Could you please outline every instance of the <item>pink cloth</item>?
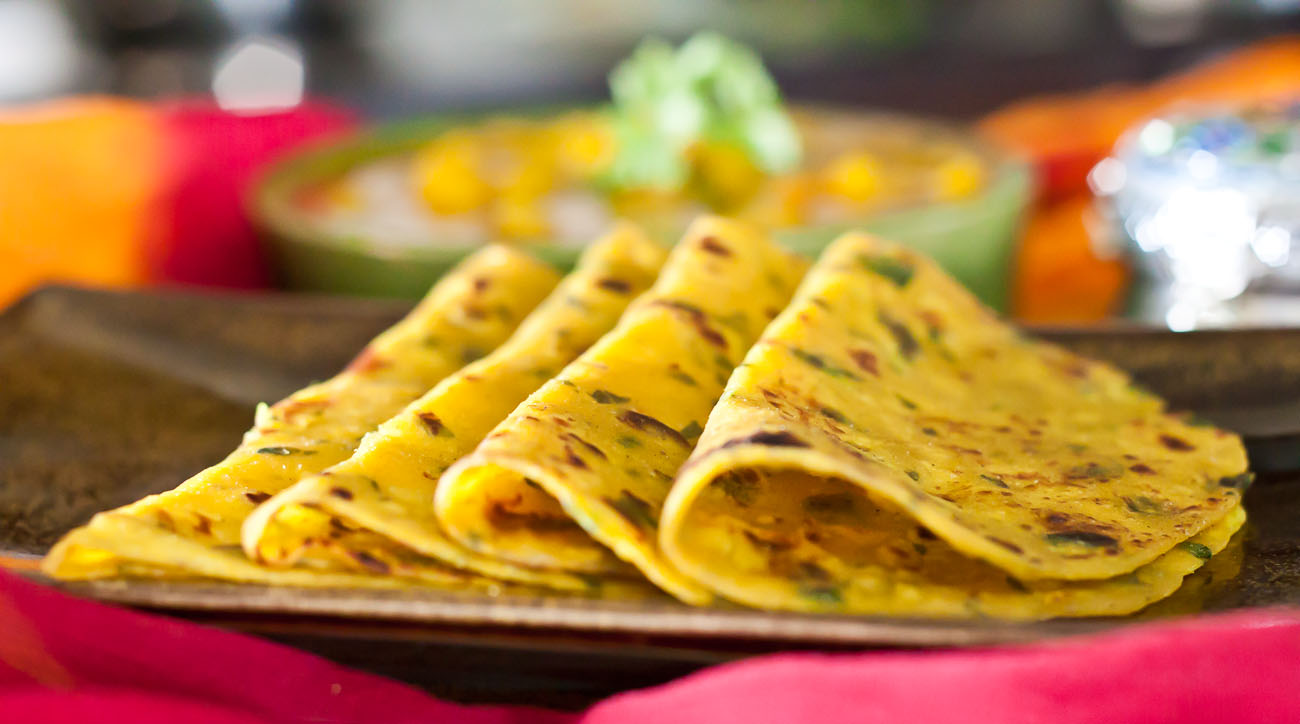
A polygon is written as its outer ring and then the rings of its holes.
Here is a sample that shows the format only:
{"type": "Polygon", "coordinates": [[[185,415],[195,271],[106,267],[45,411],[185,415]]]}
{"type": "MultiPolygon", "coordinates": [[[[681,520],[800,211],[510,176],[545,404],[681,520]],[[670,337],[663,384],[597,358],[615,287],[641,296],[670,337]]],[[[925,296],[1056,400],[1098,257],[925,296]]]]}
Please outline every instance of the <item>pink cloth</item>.
{"type": "Polygon", "coordinates": [[[654,690],[619,695],[593,708],[582,724],[703,724],[707,722],[772,722],[952,724],[1036,723],[1051,724],[1187,724],[1239,722],[1300,722],[1300,613],[1273,609],[1131,628],[1111,634],[1030,646],[958,652],[885,653],[854,655],[785,655],[716,668],[654,690]]]}
{"type": "Polygon", "coordinates": [[[263,722],[393,723],[446,722],[457,724],[561,723],[573,717],[523,708],[469,707],[440,702],[408,686],[342,667],[311,655],[254,638],[78,599],[0,572],[0,723],[42,722],[172,722],[180,724],[263,722]],[[90,710],[100,712],[89,718],[76,718],[75,713],[90,710]]]}
{"type": "Polygon", "coordinates": [[[830,655],[792,654],[761,657],[707,670],[667,685],[616,696],[578,715],[515,707],[470,707],[441,702],[407,686],[345,668],[298,651],[245,636],[80,600],[6,574],[0,574],[0,722],[181,722],[185,724],[251,724],[259,722],[510,724],[761,724],[877,722],[1108,724],[1141,723],[1300,722],[1300,611],[1272,609],[1131,627],[1109,634],[1020,647],[956,652],[892,652],[830,655]]]}

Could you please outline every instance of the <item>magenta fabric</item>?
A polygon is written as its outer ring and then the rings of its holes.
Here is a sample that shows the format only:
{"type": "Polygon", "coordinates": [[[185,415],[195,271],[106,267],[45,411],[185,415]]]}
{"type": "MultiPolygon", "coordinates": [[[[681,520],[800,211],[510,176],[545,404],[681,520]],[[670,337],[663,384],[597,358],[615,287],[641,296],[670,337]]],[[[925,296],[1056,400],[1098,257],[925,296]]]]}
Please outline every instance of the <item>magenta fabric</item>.
{"type": "Polygon", "coordinates": [[[774,655],[714,668],[661,687],[616,696],[579,715],[516,707],[470,707],[441,702],[402,684],[346,669],[308,654],[245,636],[77,599],[0,572],[0,722],[178,722],[182,724],[251,724],[265,722],[508,724],[752,724],[905,722],[909,724],[1078,724],[1266,722],[1300,722],[1300,611],[1272,609],[1130,627],[1110,634],[1019,647],[951,652],[774,655]]]}
{"type": "Polygon", "coordinates": [[[847,655],[784,655],[712,669],[655,690],[620,695],[595,707],[582,724],[703,724],[707,722],[773,722],[951,724],[1039,723],[1048,724],[1188,724],[1240,722],[1300,722],[1300,615],[1293,611],[1269,610],[1142,626],[1110,634],[1031,646],[962,652],[847,655]]]}
{"type": "Polygon", "coordinates": [[[165,721],[180,724],[255,722],[389,723],[446,722],[457,724],[562,724],[573,716],[522,708],[468,707],[441,702],[403,684],[348,669],[298,651],[250,637],[74,598],[0,571],[0,724],[48,721],[92,723],[165,721]],[[88,719],[75,717],[75,713],[96,708],[101,712],[88,719]]]}

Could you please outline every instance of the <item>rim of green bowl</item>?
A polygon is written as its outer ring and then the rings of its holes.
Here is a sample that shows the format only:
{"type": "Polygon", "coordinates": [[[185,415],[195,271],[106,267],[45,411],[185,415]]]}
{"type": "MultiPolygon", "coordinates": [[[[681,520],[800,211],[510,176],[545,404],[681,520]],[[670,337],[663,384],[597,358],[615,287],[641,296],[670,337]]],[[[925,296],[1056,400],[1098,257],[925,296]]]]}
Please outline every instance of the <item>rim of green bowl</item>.
{"type": "MultiPolygon", "coordinates": [[[[254,182],[247,203],[252,222],[273,239],[396,261],[436,262],[459,257],[479,247],[479,243],[433,246],[404,246],[366,245],[351,236],[332,234],[311,225],[293,205],[294,193],[304,185],[341,174],[358,165],[389,156],[413,151],[437,136],[453,128],[499,117],[536,118],[568,111],[594,111],[603,105],[554,105],[436,114],[383,125],[348,136],[309,144],[270,164],[254,182]]],[[[992,165],[996,172],[978,195],[957,201],[919,202],[890,209],[860,220],[823,225],[812,224],[778,229],[775,236],[792,240],[817,234],[920,220],[941,226],[968,223],[971,215],[1001,213],[1002,207],[989,201],[1006,198],[1027,203],[1031,184],[1031,168],[1021,160],[997,148],[959,125],[923,116],[888,111],[855,109],[835,105],[794,105],[800,111],[845,113],[883,121],[917,123],[951,132],[992,165]]],[[[520,245],[546,258],[579,254],[582,244],[533,242],[520,245]]]]}

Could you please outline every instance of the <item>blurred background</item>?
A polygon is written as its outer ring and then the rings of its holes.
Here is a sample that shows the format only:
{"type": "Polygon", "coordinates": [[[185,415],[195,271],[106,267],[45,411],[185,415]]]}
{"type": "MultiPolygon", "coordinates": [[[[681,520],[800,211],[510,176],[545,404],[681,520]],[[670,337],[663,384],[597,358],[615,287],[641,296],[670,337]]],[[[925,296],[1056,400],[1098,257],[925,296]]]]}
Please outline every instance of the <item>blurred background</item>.
{"type": "Polygon", "coordinates": [[[611,0],[500,0],[496,2],[393,0],[346,2],[338,0],[0,0],[0,98],[8,103],[90,91],[147,99],[219,91],[223,82],[238,84],[238,63],[261,56],[273,78],[261,79],[336,99],[374,118],[396,118],[434,110],[604,98],[607,71],[648,33],[680,40],[701,29],[717,30],[757,48],[790,98],[833,101],[973,118],[1024,95],[1088,88],[1108,82],[1149,80],[1254,39],[1300,29],[1300,0],[749,0],[672,0],[647,4],[611,0]]]}
{"type": "MultiPolygon", "coordinates": [[[[1290,234],[1300,210],[1293,102],[1300,87],[1300,0],[792,0],[625,2],[614,0],[500,0],[496,2],[389,0],[0,0],[0,305],[41,284],[60,281],[127,287],[182,283],[248,288],[279,286],[308,288],[274,249],[266,237],[293,234],[258,216],[255,187],[291,149],[371,127],[454,111],[597,103],[609,99],[608,73],[647,35],[680,42],[700,30],[716,30],[758,51],[787,100],[921,115],[965,126],[1027,168],[1030,186],[1019,203],[995,302],[1028,322],[1090,323],[1123,315],[1180,329],[1242,323],[1298,323],[1288,274],[1290,234]],[[1165,204],[1135,174],[1148,159],[1125,159],[1114,144],[1155,117],[1208,102],[1218,125],[1253,134],[1282,130],[1281,166],[1247,182],[1214,174],[1213,189],[1238,189],[1250,225],[1198,243],[1253,253],[1232,283],[1208,293],[1185,257],[1196,253],[1201,269],[1223,270],[1223,257],[1182,250],[1154,235],[1172,225],[1147,224],[1142,245],[1135,229],[1165,204]],[[1257,293],[1275,301],[1227,309],[1223,303],[1257,293]],[[1126,205],[1123,190],[1141,186],[1144,202],[1126,205]],[[1141,278],[1150,278],[1158,291],[1137,299],[1141,278]]],[[[1169,122],[1174,141],[1201,136],[1196,114],[1169,122]]],[[[1192,149],[1217,153],[1227,142],[1215,137],[1192,149]]]]}

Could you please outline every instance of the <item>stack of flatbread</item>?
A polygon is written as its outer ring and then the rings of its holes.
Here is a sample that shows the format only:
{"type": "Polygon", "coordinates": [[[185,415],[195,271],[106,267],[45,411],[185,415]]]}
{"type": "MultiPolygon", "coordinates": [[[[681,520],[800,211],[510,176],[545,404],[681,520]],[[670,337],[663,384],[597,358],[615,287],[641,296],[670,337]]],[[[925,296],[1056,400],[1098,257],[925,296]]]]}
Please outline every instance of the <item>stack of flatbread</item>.
{"type": "Polygon", "coordinates": [[[44,562],[47,574],[64,579],[125,577],[198,578],[315,587],[408,587],[620,598],[665,592],[695,606],[725,600],[759,608],[907,616],[1031,618],[1127,614],[1173,593],[1187,576],[1224,548],[1246,519],[1239,500],[1251,477],[1239,437],[1174,413],[1118,370],[1030,339],[998,319],[926,257],[865,235],[851,233],[834,242],[811,268],[752,227],[706,216],[669,252],[628,225],[593,243],[567,278],[518,250],[493,245],[473,255],[438,283],[410,315],[374,340],[343,373],[257,411],[254,427],[231,456],[170,491],[97,516],[59,542],[44,562]]]}

